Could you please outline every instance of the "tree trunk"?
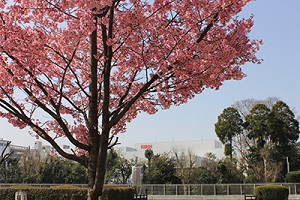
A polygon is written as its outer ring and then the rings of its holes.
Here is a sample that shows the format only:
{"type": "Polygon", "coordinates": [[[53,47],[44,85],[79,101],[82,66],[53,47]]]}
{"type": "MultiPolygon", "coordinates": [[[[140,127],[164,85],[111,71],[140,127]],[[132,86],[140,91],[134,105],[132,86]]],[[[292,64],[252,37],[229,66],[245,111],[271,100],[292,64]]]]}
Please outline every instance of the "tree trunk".
{"type": "Polygon", "coordinates": [[[102,195],[103,187],[105,179],[106,166],[107,154],[109,135],[110,130],[107,130],[102,132],[101,136],[100,147],[98,152],[92,151],[90,153],[90,161],[89,166],[92,168],[89,168],[89,183],[88,200],[98,200],[98,198],[102,195]]]}
{"type": "Polygon", "coordinates": [[[102,106],[101,110],[102,114],[101,133],[98,132],[98,70],[98,60],[96,59],[97,51],[97,16],[94,16],[95,24],[95,29],[90,36],[91,66],[90,71],[91,69],[90,91],[89,122],[90,140],[90,144],[91,148],[89,152],[89,185],[88,200],[97,200],[102,194],[105,179],[107,155],[107,152],[109,144],[109,138],[111,127],[113,126],[110,121],[110,114],[109,110],[110,104],[110,87],[111,65],[113,53],[112,46],[107,45],[107,39],[113,37],[113,30],[114,2],[111,7],[107,7],[109,12],[109,24],[107,28],[105,24],[101,24],[102,41],[103,45],[103,53],[106,59],[102,70],[103,82],[101,83],[103,87],[102,100],[102,106]]]}
{"type": "Polygon", "coordinates": [[[233,148],[232,141],[233,141],[231,138],[230,143],[230,158],[231,164],[233,161],[233,148]]]}
{"type": "Polygon", "coordinates": [[[88,120],[89,140],[89,144],[90,148],[88,154],[88,183],[89,187],[88,194],[88,200],[98,200],[98,196],[101,196],[102,190],[97,192],[97,170],[99,163],[98,162],[101,137],[99,134],[98,125],[98,81],[98,62],[95,56],[97,53],[97,19],[98,18],[94,17],[95,23],[95,30],[91,33],[90,38],[90,69],[89,100],[89,107],[88,120]]]}
{"type": "Polygon", "coordinates": [[[264,182],[267,182],[267,161],[263,156],[264,173],[264,182]]]}

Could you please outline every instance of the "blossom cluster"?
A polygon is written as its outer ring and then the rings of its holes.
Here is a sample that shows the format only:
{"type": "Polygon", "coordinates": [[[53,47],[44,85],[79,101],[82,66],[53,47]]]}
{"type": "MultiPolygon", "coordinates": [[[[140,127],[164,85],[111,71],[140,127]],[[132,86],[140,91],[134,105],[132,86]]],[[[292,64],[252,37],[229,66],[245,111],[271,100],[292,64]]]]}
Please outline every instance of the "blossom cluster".
{"type": "Polygon", "coordinates": [[[2,117],[7,117],[12,124],[21,128],[30,125],[38,132],[37,126],[56,137],[64,136],[66,131],[83,142],[88,143],[87,116],[89,105],[90,61],[92,57],[97,58],[99,95],[98,102],[99,122],[101,118],[104,69],[110,59],[110,76],[109,113],[121,112],[127,103],[132,102],[131,107],[112,129],[113,134],[125,131],[126,124],[133,120],[140,112],[155,113],[161,108],[166,109],[173,105],[185,103],[206,88],[218,89],[225,80],[241,80],[245,75],[240,67],[248,62],[259,63],[260,61],[255,55],[261,44],[262,40],[251,40],[248,35],[253,25],[252,15],[247,19],[238,19],[237,15],[250,0],[156,0],[152,3],[141,0],[120,1],[104,0],[78,1],[56,0],[15,0],[10,4],[0,1],[0,104],[2,117]],[[97,31],[97,53],[92,56],[90,52],[90,34],[97,31]],[[48,115],[40,117],[43,110],[48,115]],[[137,100],[130,101],[138,95],[137,100]],[[106,53],[111,49],[111,54],[106,53]]]}

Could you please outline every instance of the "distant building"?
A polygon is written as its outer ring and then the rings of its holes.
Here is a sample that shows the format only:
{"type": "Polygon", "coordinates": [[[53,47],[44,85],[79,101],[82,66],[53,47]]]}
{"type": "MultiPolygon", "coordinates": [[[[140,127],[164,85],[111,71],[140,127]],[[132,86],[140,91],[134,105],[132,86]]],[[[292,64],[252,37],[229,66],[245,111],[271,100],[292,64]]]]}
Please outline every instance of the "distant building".
{"type": "Polygon", "coordinates": [[[11,157],[20,158],[31,148],[27,147],[19,146],[11,144],[10,141],[6,140],[0,139],[0,155],[2,155],[3,153],[3,156],[12,152],[11,157]],[[4,153],[3,152],[4,150],[4,153]]]}
{"type": "MultiPolygon", "coordinates": [[[[45,159],[49,156],[53,156],[57,155],[56,150],[55,152],[54,148],[49,145],[42,145],[44,144],[40,141],[36,141],[32,149],[30,146],[26,147],[27,146],[21,146],[10,144],[9,145],[6,149],[5,148],[5,147],[9,141],[5,140],[4,140],[0,138],[0,156],[4,150],[5,149],[5,151],[4,154],[9,154],[7,153],[13,152],[11,156],[17,158],[22,158],[28,156],[38,159],[42,159],[41,160],[45,159]]],[[[68,152],[68,154],[71,150],[69,145],[62,145],[62,149],[67,150],[68,152]]]]}
{"type": "Polygon", "coordinates": [[[9,141],[5,140],[4,141],[1,137],[0,139],[0,155],[4,155],[3,156],[10,153],[11,151],[11,144],[10,146],[9,141]]]}
{"type": "Polygon", "coordinates": [[[42,159],[42,160],[47,158],[48,156],[52,156],[53,147],[52,147],[48,145],[43,145],[41,141],[36,141],[34,144],[34,146],[31,152],[33,153],[31,154],[36,154],[35,157],[42,159]]]}
{"type": "Polygon", "coordinates": [[[34,149],[41,150],[42,150],[42,142],[40,141],[35,141],[34,145],[34,149]]]}
{"type": "Polygon", "coordinates": [[[13,152],[11,156],[15,158],[21,158],[25,156],[23,155],[27,155],[30,151],[30,147],[28,146],[29,147],[15,145],[11,145],[11,151],[13,152]]]}
{"type": "Polygon", "coordinates": [[[153,154],[174,153],[175,151],[179,152],[185,152],[190,151],[197,156],[197,161],[196,165],[201,165],[201,161],[205,158],[205,154],[210,153],[215,154],[217,158],[221,159],[225,156],[222,143],[216,140],[194,140],[192,141],[182,141],[160,142],[154,142],[136,143],[134,148],[132,147],[120,146],[116,146],[115,149],[123,155],[127,159],[139,159],[143,160],[146,159],[144,155],[146,149],[151,149],[155,153],[153,154]]]}

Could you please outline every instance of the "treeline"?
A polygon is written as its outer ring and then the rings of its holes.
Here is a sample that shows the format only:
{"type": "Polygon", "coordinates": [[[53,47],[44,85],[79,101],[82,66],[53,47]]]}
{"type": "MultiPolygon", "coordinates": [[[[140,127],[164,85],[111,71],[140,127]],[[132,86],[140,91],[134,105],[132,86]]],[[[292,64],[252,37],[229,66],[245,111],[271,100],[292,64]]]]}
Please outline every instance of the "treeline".
{"type": "MultiPolygon", "coordinates": [[[[131,168],[136,165],[143,166],[143,184],[205,184],[228,183],[235,183],[256,182],[248,176],[240,165],[240,162],[236,156],[219,159],[212,153],[205,154],[205,157],[200,159],[201,167],[199,164],[199,158],[191,150],[181,151],[175,151],[163,154],[154,154],[150,148],[145,151],[145,157],[138,160],[130,160],[126,159],[119,153],[112,149],[108,153],[108,158],[106,179],[106,183],[111,184],[130,184],[131,168]]],[[[46,183],[79,184],[87,184],[87,172],[85,168],[78,164],[68,160],[63,159],[59,157],[49,157],[45,160],[33,159],[19,159],[10,157],[0,165],[0,183],[46,183]]],[[[283,179],[279,181],[285,181],[283,179]]]]}
{"type": "MultiPolygon", "coordinates": [[[[286,103],[275,98],[268,98],[267,100],[261,101],[249,99],[237,102],[232,106],[224,109],[222,113],[218,116],[218,120],[215,125],[215,131],[220,140],[224,145],[224,150],[226,157],[218,160],[215,155],[208,153],[203,159],[194,154],[192,149],[180,150],[173,150],[172,152],[161,154],[156,154],[150,149],[145,150],[144,158],[134,159],[130,160],[123,157],[122,154],[112,149],[109,150],[106,169],[105,183],[124,184],[129,184],[132,167],[136,165],[143,166],[143,184],[205,184],[228,183],[251,183],[274,182],[284,182],[288,171],[296,171],[300,169],[300,164],[299,143],[297,143],[299,135],[299,123],[294,113],[286,103]]],[[[76,163],[57,157],[49,157],[43,161],[28,155],[20,159],[10,157],[0,164],[0,183],[56,183],[83,184],[87,183],[87,173],[86,169],[76,163]]]]}
{"type": "MultiPolygon", "coordinates": [[[[175,184],[187,183],[191,184],[212,183],[239,183],[243,182],[243,178],[242,171],[238,169],[235,163],[226,158],[219,160],[212,154],[207,154],[205,159],[202,160],[202,167],[196,166],[197,156],[190,151],[174,152],[167,154],[158,154],[154,155],[153,151],[149,149],[145,151],[145,157],[138,160],[130,160],[126,159],[119,153],[111,148],[108,155],[106,183],[121,184],[129,184],[131,174],[132,166],[138,165],[143,166],[143,183],[148,184],[167,184],[171,183],[175,184]]],[[[74,162],[57,157],[49,157],[44,160],[26,157],[21,159],[10,157],[0,164],[0,183],[53,183],[76,184],[87,184],[87,172],[85,168],[74,162]]]]}
{"type": "MultiPolygon", "coordinates": [[[[153,155],[147,158],[149,160],[143,164],[144,168],[144,177],[143,182],[147,184],[205,184],[228,183],[242,183],[244,179],[242,172],[237,166],[235,162],[231,162],[229,158],[218,159],[214,154],[210,153],[206,154],[206,157],[201,159],[201,167],[197,163],[199,157],[192,153],[192,150],[178,152],[176,151],[168,154],[158,155],[153,155]]],[[[153,150],[147,150],[151,152],[153,150]]]]}
{"type": "Polygon", "coordinates": [[[276,98],[269,98],[265,100],[259,100],[249,99],[240,101],[229,107],[224,109],[222,113],[218,116],[218,120],[215,126],[215,131],[220,140],[225,145],[224,153],[231,158],[236,158],[238,167],[242,170],[245,177],[246,182],[280,182],[284,181],[285,175],[289,171],[299,170],[300,166],[299,149],[299,144],[297,143],[299,136],[299,122],[295,116],[294,112],[289,107],[286,103],[276,98]]]}
{"type": "Polygon", "coordinates": [[[78,184],[87,183],[87,173],[86,169],[77,163],[64,159],[60,157],[49,157],[43,160],[29,156],[25,156],[20,159],[18,158],[10,157],[0,164],[0,183],[61,183],[78,184]]]}
{"type": "Polygon", "coordinates": [[[231,160],[228,158],[218,159],[214,154],[210,153],[206,154],[205,158],[201,158],[195,155],[191,149],[183,150],[179,151],[174,149],[172,152],[161,154],[156,154],[150,149],[145,150],[144,157],[134,160],[130,160],[123,158],[121,154],[112,149],[109,151],[108,158],[106,179],[106,183],[125,184],[130,182],[131,170],[132,166],[138,165],[139,166],[143,166],[143,184],[204,184],[227,183],[240,183],[244,182],[244,178],[242,170],[238,168],[237,163],[235,159],[231,160]]]}

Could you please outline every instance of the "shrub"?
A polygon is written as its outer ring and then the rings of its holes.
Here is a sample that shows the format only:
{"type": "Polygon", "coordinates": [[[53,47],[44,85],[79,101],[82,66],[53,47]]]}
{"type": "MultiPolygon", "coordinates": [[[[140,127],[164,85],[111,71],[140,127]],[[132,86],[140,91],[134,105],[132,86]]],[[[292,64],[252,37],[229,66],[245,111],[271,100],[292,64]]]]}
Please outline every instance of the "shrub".
{"type": "MultiPolygon", "coordinates": [[[[87,188],[81,188],[77,186],[67,185],[57,186],[53,186],[49,188],[39,188],[30,186],[22,185],[17,186],[5,187],[0,188],[0,199],[15,199],[15,193],[20,190],[27,192],[27,199],[30,200],[86,200],[87,196],[87,188]]],[[[134,188],[115,186],[111,187],[106,187],[105,186],[101,200],[134,200],[134,188]]]]}
{"type": "Polygon", "coordinates": [[[105,187],[101,199],[102,200],[133,200],[134,198],[134,192],[135,192],[134,188],[124,187],[105,187]]]}
{"type": "Polygon", "coordinates": [[[65,187],[59,188],[60,187],[52,188],[40,188],[24,186],[14,186],[10,187],[0,188],[0,199],[14,199],[14,196],[17,191],[21,190],[26,192],[27,194],[27,199],[30,200],[62,200],[71,199],[72,195],[76,195],[77,200],[78,199],[86,199],[87,193],[87,189],[76,188],[63,188],[65,187]]]}
{"type": "MultiPolygon", "coordinates": [[[[27,199],[30,200],[85,200],[87,197],[87,188],[81,188],[77,186],[67,185],[57,186],[53,186],[49,188],[39,188],[30,186],[22,185],[6,187],[0,188],[0,199],[15,199],[15,193],[20,190],[27,192],[27,199]]],[[[101,200],[134,200],[134,188],[114,186],[115,187],[106,187],[105,186],[101,200]]]]}
{"type": "Polygon", "coordinates": [[[50,186],[51,189],[79,189],[82,188],[76,185],[71,185],[65,184],[67,185],[58,185],[50,186]]]}
{"type": "Polygon", "coordinates": [[[278,185],[265,185],[261,186],[255,187],[254,192],[255,197],[256,195],[256,200],[284,200],[288,199],[289,193],[289,191],[287,187],[278,185]]]}
{"type": "Polygon", "coordinates": [[[72,200],[86,200],[86,197],[82,197],[82,196],[76,194],[72,194],[71,199],[72,200]]]}
{"type": "Polygon", "coordinates": [[[286,175],[285,181],[289,183],[299,183],[300,181],[300,171],[290,171],[292,172],[288,172],[286,175]]]}

